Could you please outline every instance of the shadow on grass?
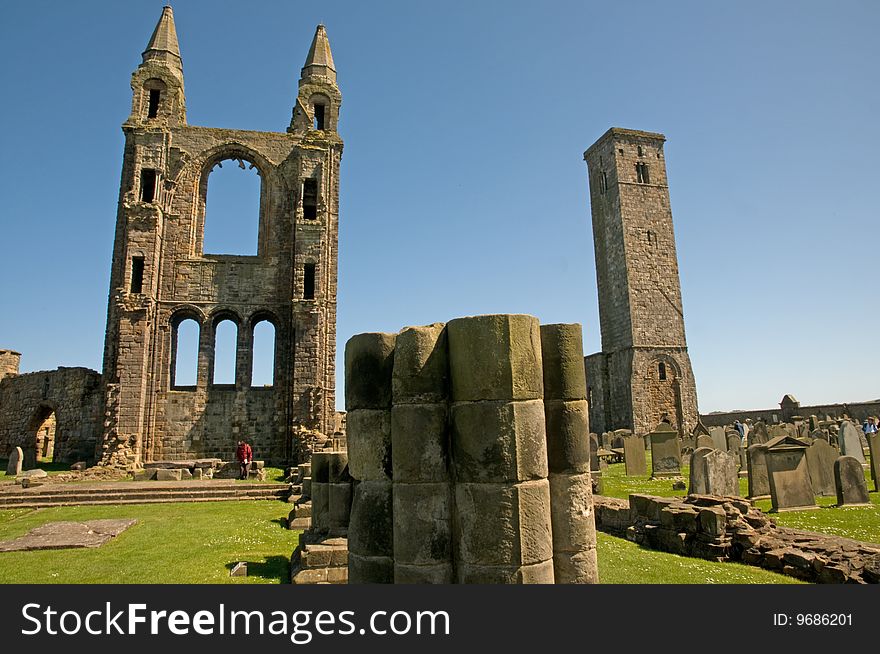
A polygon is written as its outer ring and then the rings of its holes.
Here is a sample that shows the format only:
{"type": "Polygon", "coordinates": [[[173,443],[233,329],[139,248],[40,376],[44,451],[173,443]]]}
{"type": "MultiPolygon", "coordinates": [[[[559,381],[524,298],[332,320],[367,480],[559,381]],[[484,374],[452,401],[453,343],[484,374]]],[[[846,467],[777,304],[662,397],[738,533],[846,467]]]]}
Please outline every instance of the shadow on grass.
{"type": "Polygon", "coordinates": [[[282,517],[271,520],[271,522],[278,524],[282,529],[287,529],[288,521],[289,520],[285,517],[282,517]]]}
{"type": "MultiPolygon", "coordinates": [[[[278,583],[289,583],[290,565],[288,557],[279,555],[266,557],[263,562],[246,562],[247,568],[247,576],[278,581],[278,583]]],[[[238,561],[226,563],[226,568],[231,571],[238,561]]]]}

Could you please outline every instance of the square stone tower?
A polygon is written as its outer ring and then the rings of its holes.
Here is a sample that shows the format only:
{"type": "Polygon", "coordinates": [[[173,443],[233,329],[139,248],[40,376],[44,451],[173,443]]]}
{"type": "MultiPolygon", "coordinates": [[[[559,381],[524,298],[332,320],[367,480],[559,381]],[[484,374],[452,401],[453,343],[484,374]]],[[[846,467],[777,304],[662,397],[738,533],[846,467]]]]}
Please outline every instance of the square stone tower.
{"type": "Polygon", "coordinates": [[[341,100],[326,30],[319,25],[301,73],[290,125],[285,132],[258,132],[187,125],[182,61],[171,7],[165,7],[131,82],[133,94],[131,113],[123,125],[125,144],[112,266],[104,359],[105,425],[98,457],[106,465],[130,465],[153,460],[204,457],[232,458],[239,437],[251,440],[257,457],[279,463],[293,461],[297,455],[296,431],[300,426],[326,432],[334,419],[339,170],[343,144],[336,131],[341,100]],[[213,168],[227,160],[258,170],[260,186],[257,256],[208,254],[203,247],[208,178],[213,168]],[[271,385],[251,386],[254,328],[267,321],[274,330],[274,369],[271,385]],[[199,332],[195,385],[182,386],[174,380],[179,326],[193,320],[199,332]],[[227,320],[236,326],[235,380],[233,384],[213,384],[216,327],[227,320]]]}
{"type": "Polygon", "coordinates": [[[623,428],[646,434],[664,419],[682,432],[691,430],[698,420],[695,384],[686,344],[681,292],[663,148],[665,137],[661,134],[612,127],[584,153],[588,168],[599,303],[602,352],[585,357],[587,380],[590,390],[590,424],[594,433],[623,428]]]}

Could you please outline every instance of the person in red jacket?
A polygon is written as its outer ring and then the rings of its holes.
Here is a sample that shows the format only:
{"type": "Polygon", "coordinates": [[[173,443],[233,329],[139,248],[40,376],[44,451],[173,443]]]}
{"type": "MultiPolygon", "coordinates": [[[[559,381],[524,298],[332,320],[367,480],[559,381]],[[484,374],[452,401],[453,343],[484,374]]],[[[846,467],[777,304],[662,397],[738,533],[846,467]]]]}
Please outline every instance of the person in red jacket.
{"type": "Polygon", "coordinates": [[[236,452],[236,459],[238,460],[240,467],[240,474],[239,479],[247,479],[249,473],[250,465],[253,459],[253,452],[251,447],[245,440],[239,440],[236,452]]]}

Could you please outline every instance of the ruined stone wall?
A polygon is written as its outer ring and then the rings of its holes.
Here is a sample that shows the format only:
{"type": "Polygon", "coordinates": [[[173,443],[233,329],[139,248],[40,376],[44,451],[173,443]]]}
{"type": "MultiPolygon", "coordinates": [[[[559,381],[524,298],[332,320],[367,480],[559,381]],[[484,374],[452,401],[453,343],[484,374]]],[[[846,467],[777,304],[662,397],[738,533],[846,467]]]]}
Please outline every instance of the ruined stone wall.
{"type": "MultiPolygon", "coordinates": [[[[694,377],[687,352],[678,266],[663,149],[665,137],[660,134],[612,128],[585,153],[589,171],[590,193],[602,340],[602,352],[605,356],[602,406],[595,402],[590,411],[594,429],[610,430],[622,428],[646,434],[665,416],[681,431],[689,431],[697,422],[697,403],[694,377]],[[665,379],[659,378],[655,369],[661,361],[670,369],[665,379]]],[[[587,365],[588,381],[600,372],[601,366],[594,362],[587,365]]]]}
{"type": "MultiPolygon", "coordinates": [[[[861,423],[869,416],[880,417],[880,402],[860,402],[837,404],[800,406],[797,414],[805,418],[814,415],[822,419],[827,415],[835,419],[841,418],[845,415],[861,423]]],[[[755,421],[762,420],[768,424],[789,420],[790,416],[786,417],[786,412],[780,408],[769,409],[712,413],[699,416],[705,426],[723,426],[731,424],[736,420],[743,422],[747,420],[755,421]]]]}
{"type": "Polygon", "coordinates": [[[288,132],[262,132],[187,126],[182,71],[168,50],[149,48],[132,78],[132,114],[123,126],[126,139],[111,277],[104,365],[107,429],[102,461],[111,465],[131,465],[150,460],[231,456],[239,437],[250,438],[259,457],[275,462],[288,461],[297,455],[291,436],[298,426],[327,433],[334,427],[339,163],[343,144],[336,131],[341,96],[324,65],[319,71],[304,68],[293,121],[288,132]],[[247,256],[206,253],[203,249],[208,181],[212,169],[225,163],[256,168],[261,180],[257,255],[247,256]],[[200,326],[195,386],[180,386],[174,379],[177,331],[183,321],[192,319],[200,326]],[[272,386],[251,388],[254,328],[265,320],[275,329],[275,366],[272,386]],[[236,325],[238,334],[234,384],[213,385],[215,333],[219,324],[228,319],[236,325]],[[305,215],[303,184],[308,178],[317,184],[316,216],[305,215]],[[315,129],[309,115],[317,93],[326,107],[326,123],[315,129]],[[149,90],[163,89],[155,117],[148,113],[149,90]],[[306,292],[306,268],[314,266],[312,295],[306,292]],[[134,282],[136,262],[142,262],[143,284],[134,282]],[[149,197],[149,175],[156,175],[155,195],[149,197]]]}
{"type": "Polygon", "coordinates": [[[19,374],[20,359],[21,357],[20,353],[11,350],[3,349],[0,352],[0,380],[9,377],[15,376],[19,374]]]}
{"type": "Polygon", "coordinates": [[[50,426],[54,418],[54,438],[53,455],[56,462],[94,461],[96,448],[102,429],[101,411],[102,403],[100,373],[84,368],[62,368],[52,371],[33,372],[0,380],[0,456],[7,456],[14,447],[19,446],[24,451],[26,465],[32,467],[36,462],[40,427],[50,426]]]}

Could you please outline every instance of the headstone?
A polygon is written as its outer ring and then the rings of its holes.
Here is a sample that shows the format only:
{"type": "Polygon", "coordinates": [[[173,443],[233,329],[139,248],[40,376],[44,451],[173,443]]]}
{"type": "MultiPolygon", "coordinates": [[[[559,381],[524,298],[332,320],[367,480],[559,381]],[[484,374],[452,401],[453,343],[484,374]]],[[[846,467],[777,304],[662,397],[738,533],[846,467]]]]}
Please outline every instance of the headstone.
{"type": "Polygon", "coordinates": [[[742,440],[738,432],[729,432],[726,434],[727,448],[726,446],[727,451],[734,454],[738,457],[738,453],[742,446],[742,440]]]}
{"type": "Polygon", "coordinates": [[[615,434],[612,438],[611,449],[622,449],[624,446],[624,437],[620,435],[615,434]]]}
{"type": "Polygon", "coordinates": [[[682,451],[689,451],[687,452],[693,451],[696,447],[696,443],[694,437],[681,437],[681,443],[682,451]]]}
{"type": "Polygon", "coordinates": [[[810,432],[810,438],[814,440],[820,439],[826,442],[830,442],[830,437],[828,432],[824,429],[819,428],[814,430],[810,432]]]}
{"type": "Polygon", "coordinates": [[[766,443],[769,439],[768,428],[765,422],[759,420],[750,431],[748,445],[761,444],[766,443]]]}
{"type": "Polygon", "coordinates": [[[834,468],[835,460],[839,457],[836,449],[822,439],[814,439],[806,451],[806,456],[811,485],[815,495],[831,497],[835,496],[834,468]]]}
{"type": "Polygon", "coordinates": [[[17,476],[21,474],[23,462],[23,452],[21,447],[15,447],[10,454],[6,471],[6,476],[17,476]]]}
{"type": "Polygon", "coordinates": [[[692,436],[695,438],[701,435],[709,436],[709,432],[708,428],[707,428],[698,417],[697,423],[692,431],[692,436]]]}
{"type": "Polygon", "coordinates": [[[875,491],[880,491],[880,431],[871,435],[868,439],[870,455],[871,471],[875,491]]]}
{"type": "Polygon", "coordinates": [[[652,470],[652,477],[663,477],[680,476],[681,457],[679,440],[677,431],[667,423],[661,422],[651,434],[652,470]]]}
{"type": "Polygon", "coordinates": [[[711,437],[706,435],[698,436],[695,444],[697,449],[702,448],[710,448],[715,449],[715,443],[711,437]]]}
{"type": "Polygon", "coordinates": [[[788,435],[782,435],[770,440],[766,445],[766,455],[771,501],[771,510],[775,512],[809,508],[817,508],[810,481],[806,457],[807,443],[788,435]]]}
{"type": "Polygon", "coordinates": [[[810,432],[814,431],[819,428],[819,418],[815,415],[810,415],[808,419],[809,426],[810,432]]]}
{"type": "Polygon", "coordinates": [[[601,435],[600,444],[603,449],[610,449],[612,444],[613,434],[612,432],[603,432],[601,435]]]}
{"type": "Polygon", "coordinates": [[[731,453],[709,448],[697,448],[691,458],[688,494],[707,494],[712,495],[735,496],[739,495],[738,479],[736,467],[736,459],[731,453]]]}
{"type": "Polygon", "coordinates": [[[632,435],[622,439],[623,441],[625,471],[627,476],[643,476],[647,474],[646,460],[643,437],[636,435],[632,435]]]}
{"type": "Polygon", "coordinates": [[[867,487],[865,482],[864,473],[861,463],[854,457],[843,455],[834,462],[834,476],[838,506],[870,505],[867,487]]]}
{"type": "Polygon", "coordinates": [[[844,421],[841,425],[840,431],[838,437],[839,446],[841,455],[854,457],[860,463],[866,463],[859,433],[860,430],[852,423],[848,421],[844,421]]]}
{"type": "Polygon", "coordinates": [[[715,448],[723,451],[727,451],[727,440],[724,428],[722,427],[712,427],[710,430],[710,436],[713,442],[715,448]]]}
{"type": "Polygon", "coordinates": [[[599,445],[598,436],[592,432],[589,436],[590,458],[590,471],[600,471],[598,455],[599,445]]]}
{"type": "Polygon", "coordinates": [[[755,445],[750,445],[746,451],[749,474],[749,498],[754,500],[763,499],[770,497],[770,474],[767,470],[767,446],[763,444],[759,443],[755,445]]]}

